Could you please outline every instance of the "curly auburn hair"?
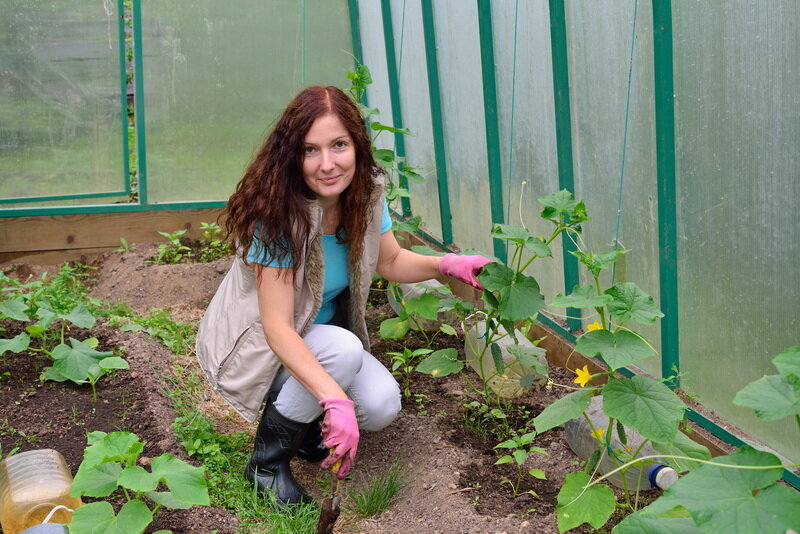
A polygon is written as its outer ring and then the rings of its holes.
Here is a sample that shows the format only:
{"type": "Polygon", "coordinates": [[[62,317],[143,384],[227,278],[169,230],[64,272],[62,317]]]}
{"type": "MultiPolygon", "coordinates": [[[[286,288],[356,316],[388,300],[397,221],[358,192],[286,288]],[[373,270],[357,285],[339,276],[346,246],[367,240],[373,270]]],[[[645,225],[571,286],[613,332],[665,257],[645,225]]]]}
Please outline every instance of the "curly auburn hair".
{"type": "Polygon", "coordinates": [[[316,197],[305,182],[302,170],[305,138],[315,120],[326,115],[335,115],[348,132],[355,147],[355,169],[352,182],[339,198],[341,217],[336,233],[340,242],[348,244],[351,261],[359,260],[363,249],[363,240],[368,223],[366,216],[375,187],[374,176],[382,172],[374,160],[365,122],[355,102],[339,88],[314,86],[304,89],[288,105],[252,161],[238,184],[223,213],[226,231],[239,245],[242,257],[246,259],[256,233],[268,255],[282,264],[291,264],[295,275],[300,266],[302,254],[310,237],[310,221],[308,202],[316,197]]]}

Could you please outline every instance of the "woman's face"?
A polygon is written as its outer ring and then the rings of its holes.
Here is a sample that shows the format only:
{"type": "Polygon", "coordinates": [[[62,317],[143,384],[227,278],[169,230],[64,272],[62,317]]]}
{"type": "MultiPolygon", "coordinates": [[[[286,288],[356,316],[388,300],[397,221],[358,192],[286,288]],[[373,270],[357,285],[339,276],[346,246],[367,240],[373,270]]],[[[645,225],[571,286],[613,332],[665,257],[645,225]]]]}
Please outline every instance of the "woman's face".
{"type": "Polygon", "coordinates": [[[338,200],[340,195],[345,191],[352,181],[355,170],[356,156],[353,141],[338,117],[329,114],[320,117],[314,121],[304,140],[303,153],[303,175],[305,182],[321,203],[324,208],[332,207],[338,200]]]}

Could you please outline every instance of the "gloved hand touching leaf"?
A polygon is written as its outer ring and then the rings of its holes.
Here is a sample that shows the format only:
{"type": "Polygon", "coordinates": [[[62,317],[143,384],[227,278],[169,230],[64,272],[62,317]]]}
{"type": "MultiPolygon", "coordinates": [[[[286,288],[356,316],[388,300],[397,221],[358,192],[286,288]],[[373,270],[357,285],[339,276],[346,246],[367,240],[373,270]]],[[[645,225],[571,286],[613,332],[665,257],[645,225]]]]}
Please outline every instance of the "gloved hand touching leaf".
{"type": "Polygon", "coordinates": [[[359,439],[359,430],[354,408],[355,404],[352,400],[343,398],[331,398],[318,401],[325,411],[322,426],[322,435],[325,447],[334,449],[321,464],[321,469],[328,469],[340,459],[342,460],[341,466],[337,473],[337,478],[342,479],[347,475],[354,462],[359,439]]]}
{"type": "Polygon", "coordinates": [[[442,275],[453,277],[478,289],[484,289],[476,277],[487,263],[494,261],[481,255],[458,255],[451,253],[442,257],[439,264],[439,270],[442,275]]]}

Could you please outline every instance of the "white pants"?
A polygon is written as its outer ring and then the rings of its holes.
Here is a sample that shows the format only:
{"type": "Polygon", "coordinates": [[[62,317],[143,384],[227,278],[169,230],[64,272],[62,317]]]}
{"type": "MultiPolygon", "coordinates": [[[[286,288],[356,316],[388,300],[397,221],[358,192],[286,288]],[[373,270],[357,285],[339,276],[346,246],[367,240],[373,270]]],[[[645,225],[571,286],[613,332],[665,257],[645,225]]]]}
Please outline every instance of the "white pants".
{"type": "MultiPolygon", "coordinates": [[[[355,408],[360,430],[375,431],[383,429],[395,419],[401,408],[399,385],[389,371],[372,355],[364,350],[362,343],[352,332],[337,326],[320,324],[313,325],[303,339],[326,371],[342,388],[355,403],[355,408]]],[[[287,419],[308,424],[321,416],[322,410],[318,400],[282,367],[271,387],[271,391],[279,391],[275,404],[277,411],[287,419]]]]}

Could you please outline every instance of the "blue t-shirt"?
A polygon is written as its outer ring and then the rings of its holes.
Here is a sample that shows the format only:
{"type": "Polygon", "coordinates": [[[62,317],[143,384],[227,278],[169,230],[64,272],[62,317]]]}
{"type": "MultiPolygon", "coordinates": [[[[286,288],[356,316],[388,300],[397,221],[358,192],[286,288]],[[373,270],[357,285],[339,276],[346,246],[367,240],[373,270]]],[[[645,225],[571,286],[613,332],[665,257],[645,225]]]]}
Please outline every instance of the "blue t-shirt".
{"type": "MultiPolygon", "coordinates": [[[[348,249],[347,245],[338,243],[335,235],[322,235],[324,266],[323,301],[319,312],[314,321],[317,324],[328,324],[333,318],[336,310],[335,305],[335,298],[349,286],[348,249]]],[[[254,235],[247,257],[247,261],[270,267],[290,268],[292,264],[291,258],[287,258],[282,262],[273,259],[263,248],[262,242],[258,236],[254,235]]],[[[381,228],[381,234],[392,228],[388,205],[384,199],[381,228]]]]}

